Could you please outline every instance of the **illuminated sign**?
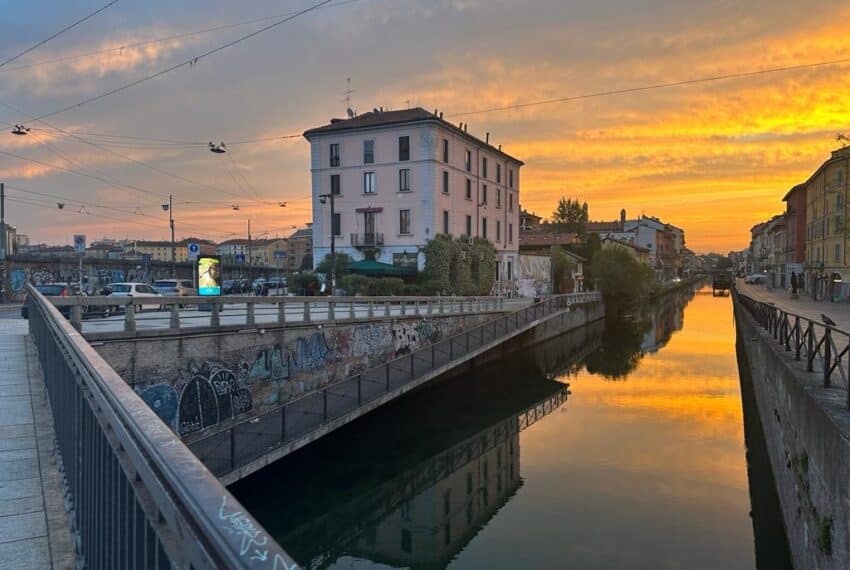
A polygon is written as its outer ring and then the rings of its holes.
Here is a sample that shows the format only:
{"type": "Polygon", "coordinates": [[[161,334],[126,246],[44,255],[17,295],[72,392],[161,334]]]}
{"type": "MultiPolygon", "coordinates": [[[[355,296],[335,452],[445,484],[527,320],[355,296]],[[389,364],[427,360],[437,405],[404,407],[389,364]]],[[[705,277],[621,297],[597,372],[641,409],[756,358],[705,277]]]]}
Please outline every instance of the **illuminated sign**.
{"type": "Polygon", "coordinates": [[[197,263],[198,287],[198,294],[201,296],[220,296],[222,284],[221,269],[221,262],[219,257],[207,256],[199,256],[197,263]]]}

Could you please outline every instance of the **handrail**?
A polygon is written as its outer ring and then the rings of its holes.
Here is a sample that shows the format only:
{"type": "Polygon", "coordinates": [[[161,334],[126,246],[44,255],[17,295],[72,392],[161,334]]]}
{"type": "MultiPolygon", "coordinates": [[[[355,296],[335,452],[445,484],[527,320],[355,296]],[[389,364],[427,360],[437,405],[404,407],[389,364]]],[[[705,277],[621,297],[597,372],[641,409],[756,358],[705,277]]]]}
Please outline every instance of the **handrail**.
{"type": "Polygon", "coordinates": [[[68,489],[73,507],[73,521],[80,538],[79,547],[85,566],[96,568],[141,567],[222,568],[289,570],[299,567],[201,462],[85,340],[44,296],[28,285],[29,322],[44,373],[68,489]]]}
{"type": "Polygon", "coordinates": [[[850,337],[850,333],[834,326],[825,324],[785,310],[773,304],[757,300],[733,289],[734,296],[756,321],[763,328],[788,352],[793,352],[795,360],[800,361],[805,359],[807,372],[820,372],[824,388],[836,387],[846,392],[846,407],[850,409],[850,337]]]}
{"type": "Polygon", "coordinates": [[[402,388],[415,380],[445,369],[450,362],[476,355],[491,348],[497,341],[501,342],[536,325],[539,320],[579,304],[601,302],[603,297],[597,292],[552,296],[517,311],[505,314],[403,355],[291,400],[280,406],[254,417],[248,422],[233,424],[222,430],[190,441],[189,446],[215,474],[226,477],[273,450],[295,441],[308,439],[330,424],[339,427],[360,413],[375,408],[375,401],[402,388]]]}

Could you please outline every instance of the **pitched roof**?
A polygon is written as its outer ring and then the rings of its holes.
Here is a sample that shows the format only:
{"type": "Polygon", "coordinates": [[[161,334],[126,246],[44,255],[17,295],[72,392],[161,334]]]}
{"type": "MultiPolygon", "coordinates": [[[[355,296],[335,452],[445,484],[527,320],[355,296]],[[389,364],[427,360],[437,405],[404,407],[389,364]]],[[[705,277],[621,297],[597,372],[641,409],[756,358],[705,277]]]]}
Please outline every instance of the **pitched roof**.
{"type": "Polygon", "coordinates": [[[622,223],[619,221],[601,221],[599,222],[588,222],[586,225],[586,231],[596,232],[607,231],[622,231],[622,223]]]}
{"type": "Polygon", "coordinates": [[[519,238],[519,243],[520,247],[538,247],[562,244],[572,244],[578,242],[578,237],[576,233],[535,232],[530,232],[526,233],[520,233],[519,238]]]}
{"type": "Polygon", "coordinates": [[[477,145],[488,148],[492,152],[499,154],[522,165],[522,161],[504,152],[453,124],[441,118],[437,115],[420,107],[393,111],[375,111],[364,113],[349,119],[332,119],[329,124],[307,130],[302,134],[309,140],[311,136],[317,135],[378,127],[431,122],[436,123],[450,130],[459,135],[471,140],[477,145]]]}
{"type": "Polygon", "coordinates": [[[600,240],[603,242],[608,241],[640,251],[645,252],[650,252],[650,249],[638,245],[633,243],[621,240],[609,236],[600,240]]]}

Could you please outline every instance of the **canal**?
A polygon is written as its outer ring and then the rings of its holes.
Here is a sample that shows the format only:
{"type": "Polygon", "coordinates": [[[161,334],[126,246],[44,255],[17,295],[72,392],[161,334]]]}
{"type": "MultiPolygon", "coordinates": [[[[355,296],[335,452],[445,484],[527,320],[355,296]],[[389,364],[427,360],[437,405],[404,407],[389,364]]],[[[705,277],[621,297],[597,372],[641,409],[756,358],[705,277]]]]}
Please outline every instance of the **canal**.
{"type": "Polygon", "coordinates": [[[292,556],[306,568],[582,568],[642,568],[738,569],[790,567],[774,486],[746,376],[739,379],[731,298],[711,296],[710,288],[673,293],[629,320],[595,324],[409,395],[320,440],[232,487],[235,494],[292,556]]]}

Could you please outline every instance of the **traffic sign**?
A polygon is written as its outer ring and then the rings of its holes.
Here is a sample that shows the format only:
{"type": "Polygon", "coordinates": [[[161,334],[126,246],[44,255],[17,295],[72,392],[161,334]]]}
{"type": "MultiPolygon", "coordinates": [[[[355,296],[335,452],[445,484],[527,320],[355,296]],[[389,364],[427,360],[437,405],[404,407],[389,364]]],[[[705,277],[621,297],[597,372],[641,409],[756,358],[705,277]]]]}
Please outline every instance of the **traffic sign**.
{"type": "Polygon", "coordinates": [[[73,239],[74,249],[76,253],[84,253],[86,248],[86,236],[82,234],[75,234],[73,239]]]}
{"type": "Polygon", "coordinates": [[[151,259],[151,254],[142,254],[142,258],[143,264],[148,265],[150,265],[151,259]]]}
{"type": "Polygon", "coordinates": [[[189,260],[196,260],[200,252],[200,245],[197,243],[190,243],[187,245],[188,255],[189,260]]]}
{"type": "Polygon", "coordinates": [[[275,250],[273,254],[274,258],[277,259],[281,259],[285,257],[286,256],[286,252],[281,250],[275,250]]]}
{"type": "Polygon", "coordinates": [[[245,254],[242,254],[240,253],[235,255],[235,261],[238,263],[245,263],[245,254]]]}

